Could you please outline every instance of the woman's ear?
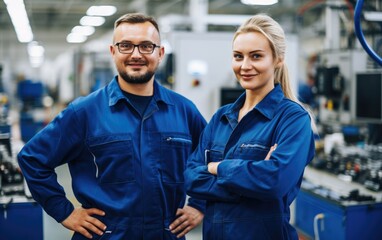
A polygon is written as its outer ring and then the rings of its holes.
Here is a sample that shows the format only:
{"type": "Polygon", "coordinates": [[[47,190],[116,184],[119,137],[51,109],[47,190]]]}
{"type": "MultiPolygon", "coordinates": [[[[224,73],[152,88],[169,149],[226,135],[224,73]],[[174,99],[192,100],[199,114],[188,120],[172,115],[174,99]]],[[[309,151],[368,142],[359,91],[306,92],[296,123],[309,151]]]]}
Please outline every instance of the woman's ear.
{"type": "Polygon", "coordinates": [[[284,63],[284,59],[280,59],[280,58],[276,61],[275,68],[277,69],[282,67],[284,63]]]}

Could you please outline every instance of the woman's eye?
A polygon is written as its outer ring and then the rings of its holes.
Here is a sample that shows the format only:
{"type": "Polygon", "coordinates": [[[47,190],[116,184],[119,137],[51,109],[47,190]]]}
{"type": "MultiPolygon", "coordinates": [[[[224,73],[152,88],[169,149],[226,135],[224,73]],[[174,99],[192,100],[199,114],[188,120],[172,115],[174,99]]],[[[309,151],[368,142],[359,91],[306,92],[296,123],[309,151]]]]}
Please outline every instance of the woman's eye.
{"type": "Polygon", "coordinates": [[[242,55],[239,54],[235,54],[234,53],[233,58],[238,59],[242,59],[242,55]]]}
{"type": "Polygon", "coordinates": [[[253,53],[252,58],[257,59],[261,57],[262,56],[258,54],[254,54],[253,53]]]}

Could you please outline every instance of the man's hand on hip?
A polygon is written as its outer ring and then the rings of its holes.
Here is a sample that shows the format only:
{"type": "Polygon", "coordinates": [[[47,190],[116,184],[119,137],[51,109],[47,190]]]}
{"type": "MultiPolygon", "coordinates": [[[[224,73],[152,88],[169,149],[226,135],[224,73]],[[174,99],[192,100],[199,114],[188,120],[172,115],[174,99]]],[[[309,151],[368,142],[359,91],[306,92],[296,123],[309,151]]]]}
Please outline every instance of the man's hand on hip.
{"type": "Polygon", "coordinates": [[[91,215],[97,215],[104,216],[105,214],[103,211],[95,208],[85,209],[80,207],[75,209],[65,220],[60,223],[64,226],[69,229],[79,233],[90,239],[92,238],[92,234],[89,231],[102,236],[106,227],[103,223],[96,218],[91,215]]]}

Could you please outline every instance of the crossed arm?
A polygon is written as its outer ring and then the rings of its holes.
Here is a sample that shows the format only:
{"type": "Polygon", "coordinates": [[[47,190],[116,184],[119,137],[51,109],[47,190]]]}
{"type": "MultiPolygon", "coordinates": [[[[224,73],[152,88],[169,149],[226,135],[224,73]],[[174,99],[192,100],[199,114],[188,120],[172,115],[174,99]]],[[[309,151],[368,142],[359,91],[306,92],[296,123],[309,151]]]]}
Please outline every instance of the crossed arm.
{"type": "MultiPolygon", "coordinates": [[[[220,162],[219,162],[211,162],[206,166],[208,166],[208,170],[211,174],[216,175],[217,175],[218,164],[219,166],[220,162]]],[[[276,144],[272,146],[265,159],[265,160],[269,160],[272,153],[276,150],[277,146],[277,144],[276,144]]]]}

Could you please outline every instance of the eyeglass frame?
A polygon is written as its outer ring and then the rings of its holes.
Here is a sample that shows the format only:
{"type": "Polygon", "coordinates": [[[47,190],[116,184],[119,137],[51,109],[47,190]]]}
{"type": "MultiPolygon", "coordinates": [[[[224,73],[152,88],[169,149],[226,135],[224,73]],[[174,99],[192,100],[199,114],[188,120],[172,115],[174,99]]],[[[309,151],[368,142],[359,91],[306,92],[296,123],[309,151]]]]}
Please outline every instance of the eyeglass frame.
{"type": "Polygon", "coordinates": [[[138,52],[141,54],[152,54],[154,52],[155,48],[160,48],[161,46],[154,43],[147,43],[133,44],[129,42],[126,42],[122,41],[114,44],[114,46],[117,46],[118,50],[121,54],[132,54],[137,46],[138,50],[138,52]],[[130,44],[134,47],[133,48],[131,52],[121,52],[120,47],[119,45],[123,43],[130,44]],[[153,47],[152,52],[142,53],[139,47],[143,45],[152,45],[153,47]]]}

